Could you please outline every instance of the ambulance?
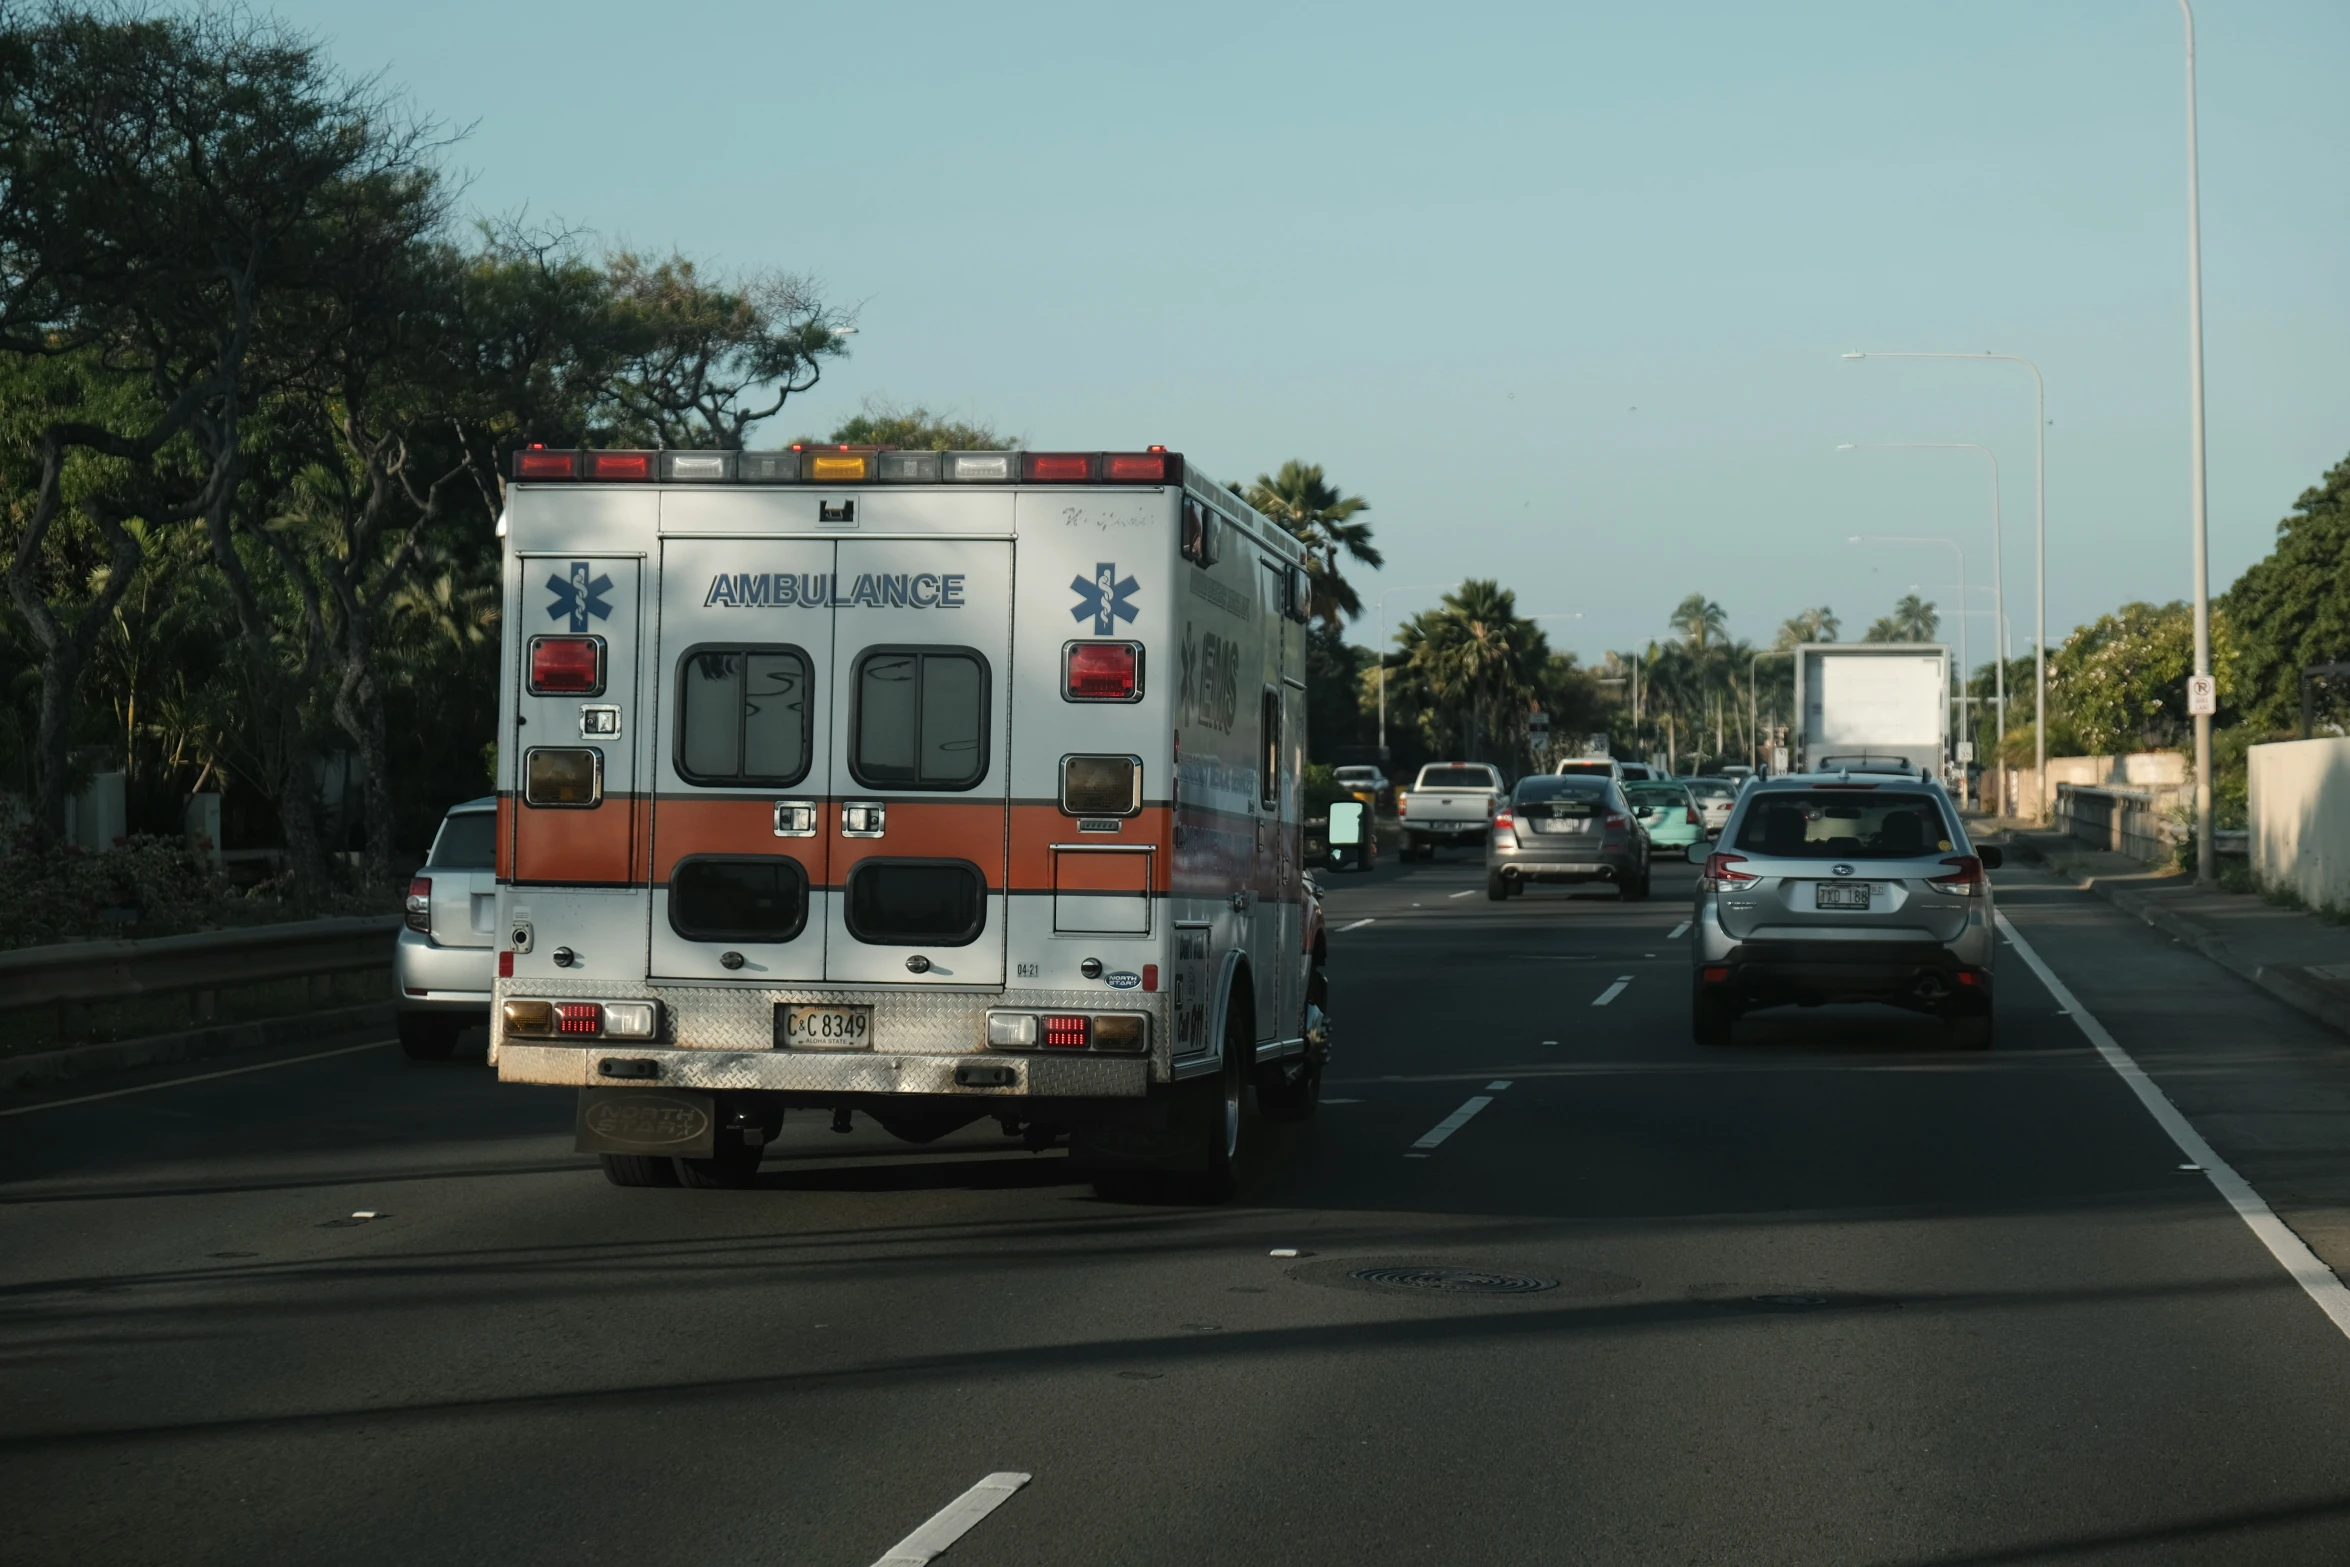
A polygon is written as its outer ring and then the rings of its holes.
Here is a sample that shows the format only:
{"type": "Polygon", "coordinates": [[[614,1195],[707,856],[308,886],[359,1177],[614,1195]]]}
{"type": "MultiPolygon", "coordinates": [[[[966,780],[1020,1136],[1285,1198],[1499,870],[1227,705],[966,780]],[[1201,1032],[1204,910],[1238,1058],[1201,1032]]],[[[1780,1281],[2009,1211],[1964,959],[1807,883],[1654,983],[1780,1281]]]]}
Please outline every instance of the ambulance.
{"type": "Polygon", "coordinates": [[[1253,1121],[1312,1115],[1330,1043],[1319,894],[1300,856],[1307,571],[1298,543],[1173,452],[932,452],[821,446],[776,452],[548,450],[514,452],[505,507],[493,1061],[500,1081],[577,1088],[576,1140],[618,1185],[741,1186],[795,1111],[924,1143],[989,1118],[1034,1149],[1062,1145],[1102,1187],[1171,1187],[1209,1199],[1230,1195],[1253,1121]]]}

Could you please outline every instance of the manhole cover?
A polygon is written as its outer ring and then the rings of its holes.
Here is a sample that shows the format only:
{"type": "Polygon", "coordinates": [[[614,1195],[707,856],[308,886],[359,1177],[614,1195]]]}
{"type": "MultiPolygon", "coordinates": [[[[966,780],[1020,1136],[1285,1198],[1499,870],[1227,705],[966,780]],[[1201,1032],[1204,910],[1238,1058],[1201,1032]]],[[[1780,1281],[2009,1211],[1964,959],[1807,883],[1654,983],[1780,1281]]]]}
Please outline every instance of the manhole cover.
{"type": "Polygon", "coordinates": [[[1431,1266],[1427,1267],[1377,1267],[1352,1270],[1349,1277],[1363,1284],[1378,1288],[1419,1290],[1471,1295],[1502,1295],[1534,1293],[1555,1288],[1558,1280],[1527,1274],[1502,1273],[1468,1268],[1431,1266]]]}

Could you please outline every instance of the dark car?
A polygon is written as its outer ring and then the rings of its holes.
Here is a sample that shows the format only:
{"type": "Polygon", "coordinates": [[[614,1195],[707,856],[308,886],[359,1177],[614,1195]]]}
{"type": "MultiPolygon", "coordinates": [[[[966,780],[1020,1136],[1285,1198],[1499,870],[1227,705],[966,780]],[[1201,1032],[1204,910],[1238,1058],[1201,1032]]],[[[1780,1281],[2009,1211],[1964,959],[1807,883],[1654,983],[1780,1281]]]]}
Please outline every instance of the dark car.
{"type": "Polygon", "coordinates": [[[1573,885],[1606,881],[1627,901],[1647,896],[1651,877],[1649,837],[1620,785],[1607,776],[1548,774],[1524,777],[1496,812],[1487,844],[1487,896],[1495,901],[1520,894],[1531,881],[1573,885]]]}

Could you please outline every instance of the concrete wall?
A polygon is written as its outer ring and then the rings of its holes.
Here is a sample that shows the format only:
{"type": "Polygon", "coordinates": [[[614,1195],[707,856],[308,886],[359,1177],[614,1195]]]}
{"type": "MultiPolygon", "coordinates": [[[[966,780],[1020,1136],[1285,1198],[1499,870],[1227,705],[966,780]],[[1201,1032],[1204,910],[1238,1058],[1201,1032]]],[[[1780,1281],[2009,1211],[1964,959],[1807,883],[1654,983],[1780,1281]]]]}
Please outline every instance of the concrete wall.
{"type": "Polygon", "coordinates": [[[2350,739],[2331,738],[2255,745],[2249,751],[2249,849],[2253,871],[2263,887],[2294,892],[2311,905],[2350,909],[2350,739]]]}
{"type": "MultiPolygon", "coordinates": [[[[2152,790],[2159,796],[2157,809],[2164,809],[2187,786],[2190,770],[2189,757],[2179,751],[2049,758],[2047,765],[2048,805],[2053,812],[2059,784],[2152,790]]],[[[2035,770],[2029,767],[2004,769],[2009,791],[2002,814],[2045,820],[2039,810],[2039,783],[2035,770]]],[[[1996,797],[2000,784],[1992,774],[1986,774],[1986,794],[1995,810],[2001,803],[1996,797]]]]}

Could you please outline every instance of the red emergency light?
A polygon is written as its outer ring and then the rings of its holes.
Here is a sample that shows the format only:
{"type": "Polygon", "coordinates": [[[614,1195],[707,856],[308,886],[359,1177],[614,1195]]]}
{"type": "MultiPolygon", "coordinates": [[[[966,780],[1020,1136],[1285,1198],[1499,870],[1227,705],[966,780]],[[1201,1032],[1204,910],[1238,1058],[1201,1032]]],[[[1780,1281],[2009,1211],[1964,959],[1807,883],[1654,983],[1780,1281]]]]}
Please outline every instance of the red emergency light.
{"type": "Polygon", "coordinates": [[[654,477],[655,453],[646,451],[586,452],[586,479],[597,480],[648,481],[654,477]]]}
{"type": "Polygon", "coordinates": [[[1092,482],[1095,477],[1095,455],[1090,453],[1030,453],[1022,453],[1022,479],[1028,482],[1092,482]]]}
{"type": "Polygon", "coordinates": [[[551,451],[535,447],[515,452],[513,476],[518,479],[572,479],[576,473],[576,455],[569,451],[551,451]]]}

